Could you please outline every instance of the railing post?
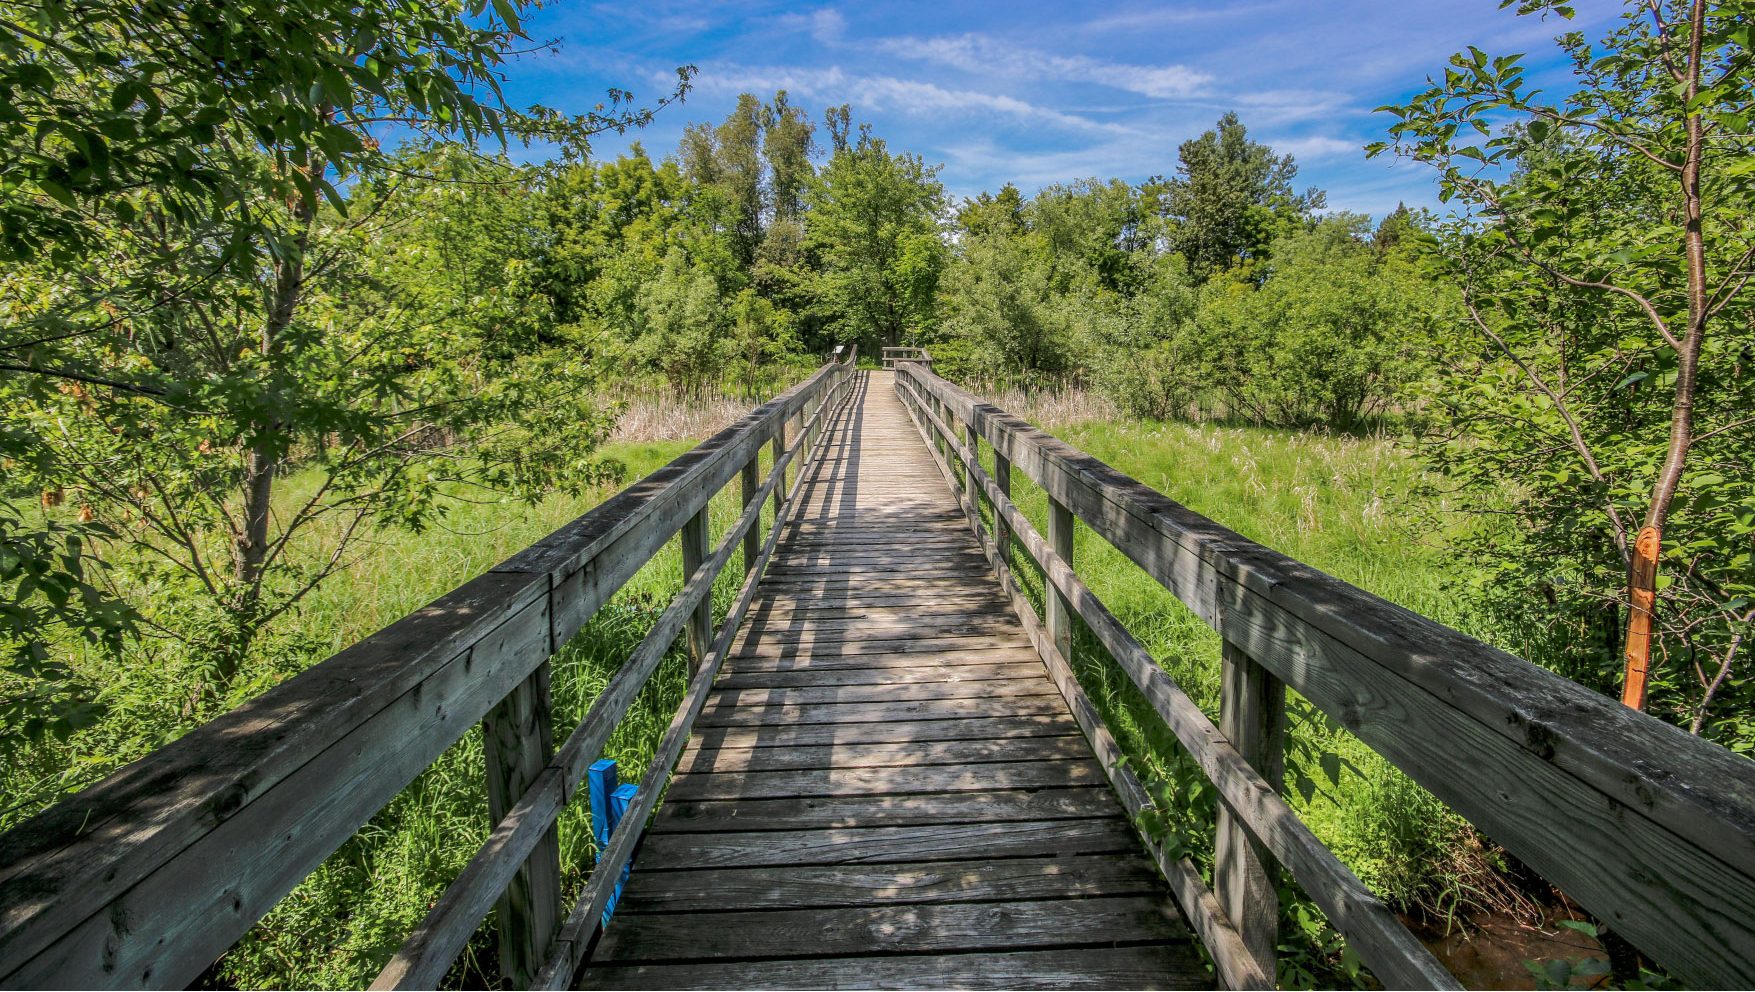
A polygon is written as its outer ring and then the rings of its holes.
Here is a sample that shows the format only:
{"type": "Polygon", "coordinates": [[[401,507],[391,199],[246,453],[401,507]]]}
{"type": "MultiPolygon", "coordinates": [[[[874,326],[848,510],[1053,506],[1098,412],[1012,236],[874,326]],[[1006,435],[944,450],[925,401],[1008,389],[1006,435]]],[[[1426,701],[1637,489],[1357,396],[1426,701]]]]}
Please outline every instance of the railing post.
{"type": "MultiPolygon", "coordinates": [[[[1253,838],[1223,802],[1218,811],[1214,891],[1250,953],[1266,976],[1274,976],[1279,914],[1277,883],[1278,866],[1270,854],[1253,838]]],[[[1222,645],[1222,676],[1220,730],[1249,763],[1277,790],[1283,780],[1285,685],[1228,639],[1222,645]]]]}
{"type": "MultiPolygon", "coordinates": [[[[786,445],[787,421],[783,420],[776,426],[776,432],[771,444],[772,465],[778,466],[784,454],[786,445]]],[[[782,471],[772,493],[775,518],[779,518],[788,488],[786,476],[787,472],[782,471]]]]}
{"type": "MultiPolygon", "coordinates": [[[[482,718],[489,813],[492,824],[499,824],[553,758],[553,744],[549,662],[545,661],[482,718]]],[[[551,827],[499,898],[497,905],[500,970],[512,987],[526,988],[546,960],[561,918],[562,898],[557,828],[551,827]]]]}
{"type": "MultiPolygon", "coordinates": [[[[1009,525],[997,507],[994,506],[995,544],[1000,561],[1007,569],[1011,568],[1011,549],[1012,533],[1009,525]]],[[[996,487],[1000,493],[1009,499],[1011,495],[1011,464],[1009,459],[995,447],[994,452],[994,471],[993,476],[996,487]]]]}
{"type": "MultiPolygon", "coordinates": [[[[1063,657],[1070,662],[1072,658],[1071,639],[1071,611],[1069,602],[1053,583],[1047,583],[1046,618],[1049,636],[1063,657]]],[[[1072,566],[1074,545],[1074,518],[1070,509],[1050,495],[1049,499],[1048,540],[1054,553],[1066,562],[1069,568],[1072,566]]]]}
{"type": "MultiPolygon", "coordinates": [[[[741,488],[742,508],[747,509],[755,498],[760,487],[758,447],[757,454],[753,455],[743,467],[741,475],[741,488]]],[[[746,574],[754,568],[761,544],[761,521],[759,513],[743,537],[743,555],[746,574]]]]}
{"type": "Polygon", "coordinates": [[[805,432],[804,443],[801,448],[800,456],[806,464],[815,449],[819,436],[819,425],[811,420],[822,403],[820,394],[814,394],[803,404],[801,419],[801,427],[805,432]]]}
{"type": "MultiPolygon", "coordinates": [[[[972,468],[966,464],[963,477],[964,487],[977,511],[977,516],[979,520],[979,508],[985,496],[975,484],[975,477],[972,468]]],[[[975,465],[979,466],[979,438],[973,423],[962,424],[964,433],[963,442],[971,454],[971,458],[975,465]]]]}
{"type": "MultiPolygon", "coordinates": [[[[680,530],[683,579],[685,586],[688,580],[708,557],[710,499],[680,530]]],[[[709,589],[692,614],[687,625],[688,652],[691,664],[691,674],[698,671],[713,640],[712,621],[712,595],[709,589]]]]}

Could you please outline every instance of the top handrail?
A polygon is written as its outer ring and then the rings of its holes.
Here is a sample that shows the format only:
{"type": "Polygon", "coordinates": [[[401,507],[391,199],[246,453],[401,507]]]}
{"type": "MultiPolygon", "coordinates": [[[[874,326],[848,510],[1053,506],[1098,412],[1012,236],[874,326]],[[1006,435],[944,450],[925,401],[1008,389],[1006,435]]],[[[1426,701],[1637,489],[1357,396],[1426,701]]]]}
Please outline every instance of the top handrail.
{"type": "Polygon", "coordinates": [[[933,368],[933,359],[929,352],[924,347],[914,346],[884,346],[882,350],[882,367],[886,369],[895,369],[900,362],[912,362],[924,364],[928,369],[933,368]]]}
{"type": "Polygon", "coordinates": [[[1755,764],[1531,664],[1241,537],[1071,446],[909,362],[901,364],[896,380],[929,400],[1123,553],[1221,633],[1227,644],[1269,670],[1685,982],[1709,986],[1738,985],[1755,971],[1755,764]]]}
{"type": "Polygon", "coordinates": [[[698,522],[704,534],[707,503],[809,408],[819,410],[854,369],[850,361],[826,363],[809,378],[572,522],[433,602],[12,829],[0,842],[0,987],[183,987],[192,981],[254,923],[467,730],[539,674],[546,685],[546,660],[672,537],[698,522]]]}

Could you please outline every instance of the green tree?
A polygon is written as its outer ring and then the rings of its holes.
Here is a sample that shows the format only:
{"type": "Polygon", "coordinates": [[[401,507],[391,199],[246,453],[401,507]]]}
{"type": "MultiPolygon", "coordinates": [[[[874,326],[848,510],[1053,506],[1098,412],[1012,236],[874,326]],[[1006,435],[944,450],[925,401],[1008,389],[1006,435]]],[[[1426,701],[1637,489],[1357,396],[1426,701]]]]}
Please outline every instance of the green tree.
{"type": "MultiPolygon", "coordinates": [[[[1473,338],[1459,344],[1456,375],[1438,397],[1449,418],[1435,457],[1447,472],[1487,488],[1513,477],[1524,483],[1508,497],[1518,527],[1499,553],[1482,551],[1522,588],[1537,587],[1555,620],[1583,633],[1557,649],[1570,674],[1643,705],[1644,658],[1654,642],[1660,656],[1654,699],[1664,716],[1747,748],[1755,744],[1745,680],[1734,674],[1755,619],[1755,460],[1748,457],[1754,389],[1749,281],[1755,256],[1755,153],[1747,133],[1755,110],[1748,79],[1755,8],[1746,2],[1674,1],[1628,4],[1621,24],[1595,44],[1573,31],[1557,39],[1573,66],[1573,95],[1555,105],[1529,86],[1521,56],[1491,57],[1475,48],[1454,57],[1441,80],[1402,106],[1383,108],[1398,116],[1388,148],[1437,168],[1443,197],[1469,209],[1442,232],[1438,253],[1461,290],[1473,338]],[[1625,674],[1611,653],[1625,617],[1625,674]],[[1727,690],[1745,705],[1723,705],[1727,690]]],[[[1530,0],[1518,13],[1571,15],[1567,5],[1530,0]]]]}
{"type": "Polygon", "coordinates": [[[934,299],[944,254],[939,222],[945,207],[942,184],[917,155],[893,153],[864,127],[857,142],[848,144],[844,135],[837,139],[838,149],[810,183],[807,195],[806,244],[821,268],[813,283],[816,306],[836,340],[857,340],[868,353],[930,329],[935,318],[934,299]]]}
{"type": "Polygon", "coordinates": [[[769,171],[769,205],[774,222],[799,222],[804,209],[804,192],[814,171],[811,156],[814,146],[814,127],[802,109],[790,102],[787,91],[779,90],[771,102],[762,111],[762,154],[769,171]]]}
{"type": "Polygon", "coordinates": [[[1276,240],[1261,287],[1228,276],[1207,282],[1194,330],[1201,337],[1203,377],[1219,386],[1236,409],[1262,422],[1292,425],[1317,422],[1339,429],[1352,429],[1368,418],[1386,413],[1423,368],[1422,360],[1452,316],[1445,291],[1422,277],[1414,263],[1401,251],[1379,254],[1368,239],[1368,218],[1342,214],[1276,240]]]}
{"type": "Polygon", "coordinates": [[[17,461],[23,481],[47,491],[76,487],[85,512],[142,548],[141,580],[170,583],[193,596],[155,601],[149,628],[198,647],[191,697],[197,711],[228,699],[257,634],[348,559],[347,547],[381,522],[420,525],[432,518],[445,482],[461,473],[477,484],[540,486],[578,453],[491,447],[517,426],[526,379],[493,382],[456,325],[402,308],[360,315],[342,301],[379,279],[366,262],[373,242],[411,219],[400,208],[446,178],[381,148],[374,132],[388,125],[444,142],[507,134],[584,141],[592,132],[643,124],[650,112],[627,110],[618,92],[608,113],[575,119],[510,109],[499,97],[495,67],[522,38],[519,4],[346,6],[314,1],[290,4],[167,5],[55,4],[8,8],[0,29],[10,100],[0,133],[9,182],[3,208],[12,265],[4,275],[10,318],[0,336],[0,388],[31,446],[17,461]],[[298,538],[319,520],[342,520],[338,545],[311,557],[298,538]],[[304,472],[318,481],[277,512],[277,481],[304,472]],[[457,458],[433,440],[481,439],[476,457],[457,458]],[[170,602],[202,604],[200,622],[156,611],[170,602]],[[344,198],[335,183],[346,178],[361,194],[344,198]]]}
{"type": "Polygon", "coordinates": [[[968,368],[993,382],[1021,376],[1030,382],[1071,373],[1084,308],[1055,283],[1053,251],[1043,238],[1034,234],[990,234],[968,239],[961,247],[957,261],[947,269],[943,287],[945,305],[944,332],[962,340],[968,352],[968,368]]]}
{"type": "Polygon", "coordinates": [[[704,396],[709,385],[717,382],[729,356],[731,315],[722,289],[709,270],[692,263],[682,247],[673,247],[665,258],[657,278],[646,288],[642,303],[645,313],[645,332],[637,343],[638,353],[649,366],[659,371],[676,392],[696,397],[704,396]]]}
{"type": "Polygon", "coordinates": [[[1313,188],[1297,194],[1291,185],[1298,171],[1291,155],[1276,155],[1269,146],[1250,140],[1236,113],[1225,113],[1213,129],[1180,145],[1177,175],[1161,186],[1164,213],[1175,222],[1171,235],[1173,247],[1186,257],[1192,273],[1201,280],[1228,268],[1262,259],[1271,241],[1326,204],[1325,193],[1313,188]]]}

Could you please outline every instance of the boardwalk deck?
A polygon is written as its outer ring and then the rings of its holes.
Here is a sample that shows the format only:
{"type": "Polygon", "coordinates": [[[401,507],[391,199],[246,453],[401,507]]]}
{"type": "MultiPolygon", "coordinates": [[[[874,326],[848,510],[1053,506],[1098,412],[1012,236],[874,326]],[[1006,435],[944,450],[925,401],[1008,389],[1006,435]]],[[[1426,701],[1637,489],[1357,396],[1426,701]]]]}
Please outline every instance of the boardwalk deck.
{"type": "Polygon", "coordinates": [[[893,390],[891,372],[872,373],[826,438],[829,448],[811,477],[641,850],[625,893],[584,975],[590,988],[756,987],[1179,988],[1211,986],[1193,936],[1132,831],[1088,746],[991,574],[950,492],[893,390]]]}

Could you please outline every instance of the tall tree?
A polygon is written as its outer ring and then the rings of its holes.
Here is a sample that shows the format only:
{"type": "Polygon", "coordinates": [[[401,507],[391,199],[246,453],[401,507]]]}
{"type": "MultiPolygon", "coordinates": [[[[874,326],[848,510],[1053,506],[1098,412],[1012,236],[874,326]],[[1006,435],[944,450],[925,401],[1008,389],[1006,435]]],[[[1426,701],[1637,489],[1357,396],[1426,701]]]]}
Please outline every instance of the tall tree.
{"type": "Polygon", "coordinates": [[[771,212],[774,222],[798,222],[804,208],[803,194],[813,173],[811,158],[814,148],[814,127],[802,109],[790,102],[787,91],[781,89],[764,109],[762,122],[763,132],[762,154],[769,170],[771,212]]]}
{"type": "Polygon", "coordinates": [[[841,147],[813,180],[808,193],[807,243],[822,265],[815,286],[819,309],[830,317],[832,331],[839,340],[858,340],[867,350],[899,344],[906,335],[928,328],[934,319],[934,298],[944,253],[939,227],[945,197],[935,171],[914,154],[894,154],[864,127],[858,142],[841,147]]]}
{"type": "Polygon", "coordinates": [[[1313,188],[1297,194],[1292,186],[1298,169],[1291,155],[1276,155],[1270,146],[1250,140],[1237,114],[1228,111],[1211,130],[1180,145],[1178,174],[1163,185],[1164,210],[1176,223],[1172,236],[1173,246],[1185,256],[1192,272],[1202,279],[1226,268],[1264,258],[1269,244],[1290,225],[1326,205],[1325,193],[1313,188]]]}
{"type": "MultiPolygon", "coordinates": [[[[1682,664],[1663,679],[1667,713],[1699,731],[1721,690],[1739,684],[1732,672],[1755,621],[1755,569],[1749,544],[1755,475],[1749,456],[1752,334],[1748,283],[1755,270],[1755,148],[1748,126],[1755,109],[1749,78],[1755,5],[1743,0],[1651,0],[1628,4],[1621,24],[1594,45],[1574,31],[1557,39],[1574,68],[1574,93],[1562,104],[1549,103],[1529,84],[1521,55],[1492,57],[1474,48],[1453,58],[1441,81],[1390,112],[1399,118],[1387,148],[1437,167],[1443,196],[1470,208],[1441,243],[1451,274],[1461,285],[1486,370],[1518,417],[1466,421],[1478,453],[1452,452],[1452,463],[1481,469],[1493,457],[1512,464],[1518,450],[1543,452],[1589,516],[1531,517],[1530,541],[1570,560],[1587,593],[1625,611],[1623,699],[1629,706],[1646,706],[1649,655],[1655,629],[1660,650],[1682,664]]],[[[1572,16],[1566,3],[1527,0],[1518,13],[1572,16]]]]}
{"type": "Polygon", "coordinates": [[[496,67],[524,39],[520,4],[337,4],[329,0],[211,5],[99,2],[38,5],[0,17],[0,70],[8,81],[9,111],[0,117],[0,154],[11,184],[1,209],[14,317],[0,334],[0,393],[31,429],[20,462],[46,491],[76,485],[88,513],[125,533],[217,610],[201,624],[159,621],[158,630],[201,641],[200,706],[225,699],[258,632],[349,558],[348,547],[375,524],[429,520],[445,466],[485,465],[479,483],[537,482],[544,461],[448,460],[427,439],[484,430],[514,413],[513,389],[463,390],[470,360],[430,337],[435,325],[403,308],[361,319],[334,306],[334,288],[370,278],[360,260],[413,193],[449,182],[445,164],[395,156],[376,137],[388,125],[440,143],[506,135],[583,141],[595,131],[641,125],[651,111],[630,110],[617,92],[607,112],[579,118],[511,109],[500,96],[496,67]],[[296,535],[332,513],[350,521],[331,556],[303,560],[296,535]],[[294,471],[314,472],[315,488],[277,510],[278,481],[294,471]],[[349,179],[358,197],[337,191],[349,179]]]}

